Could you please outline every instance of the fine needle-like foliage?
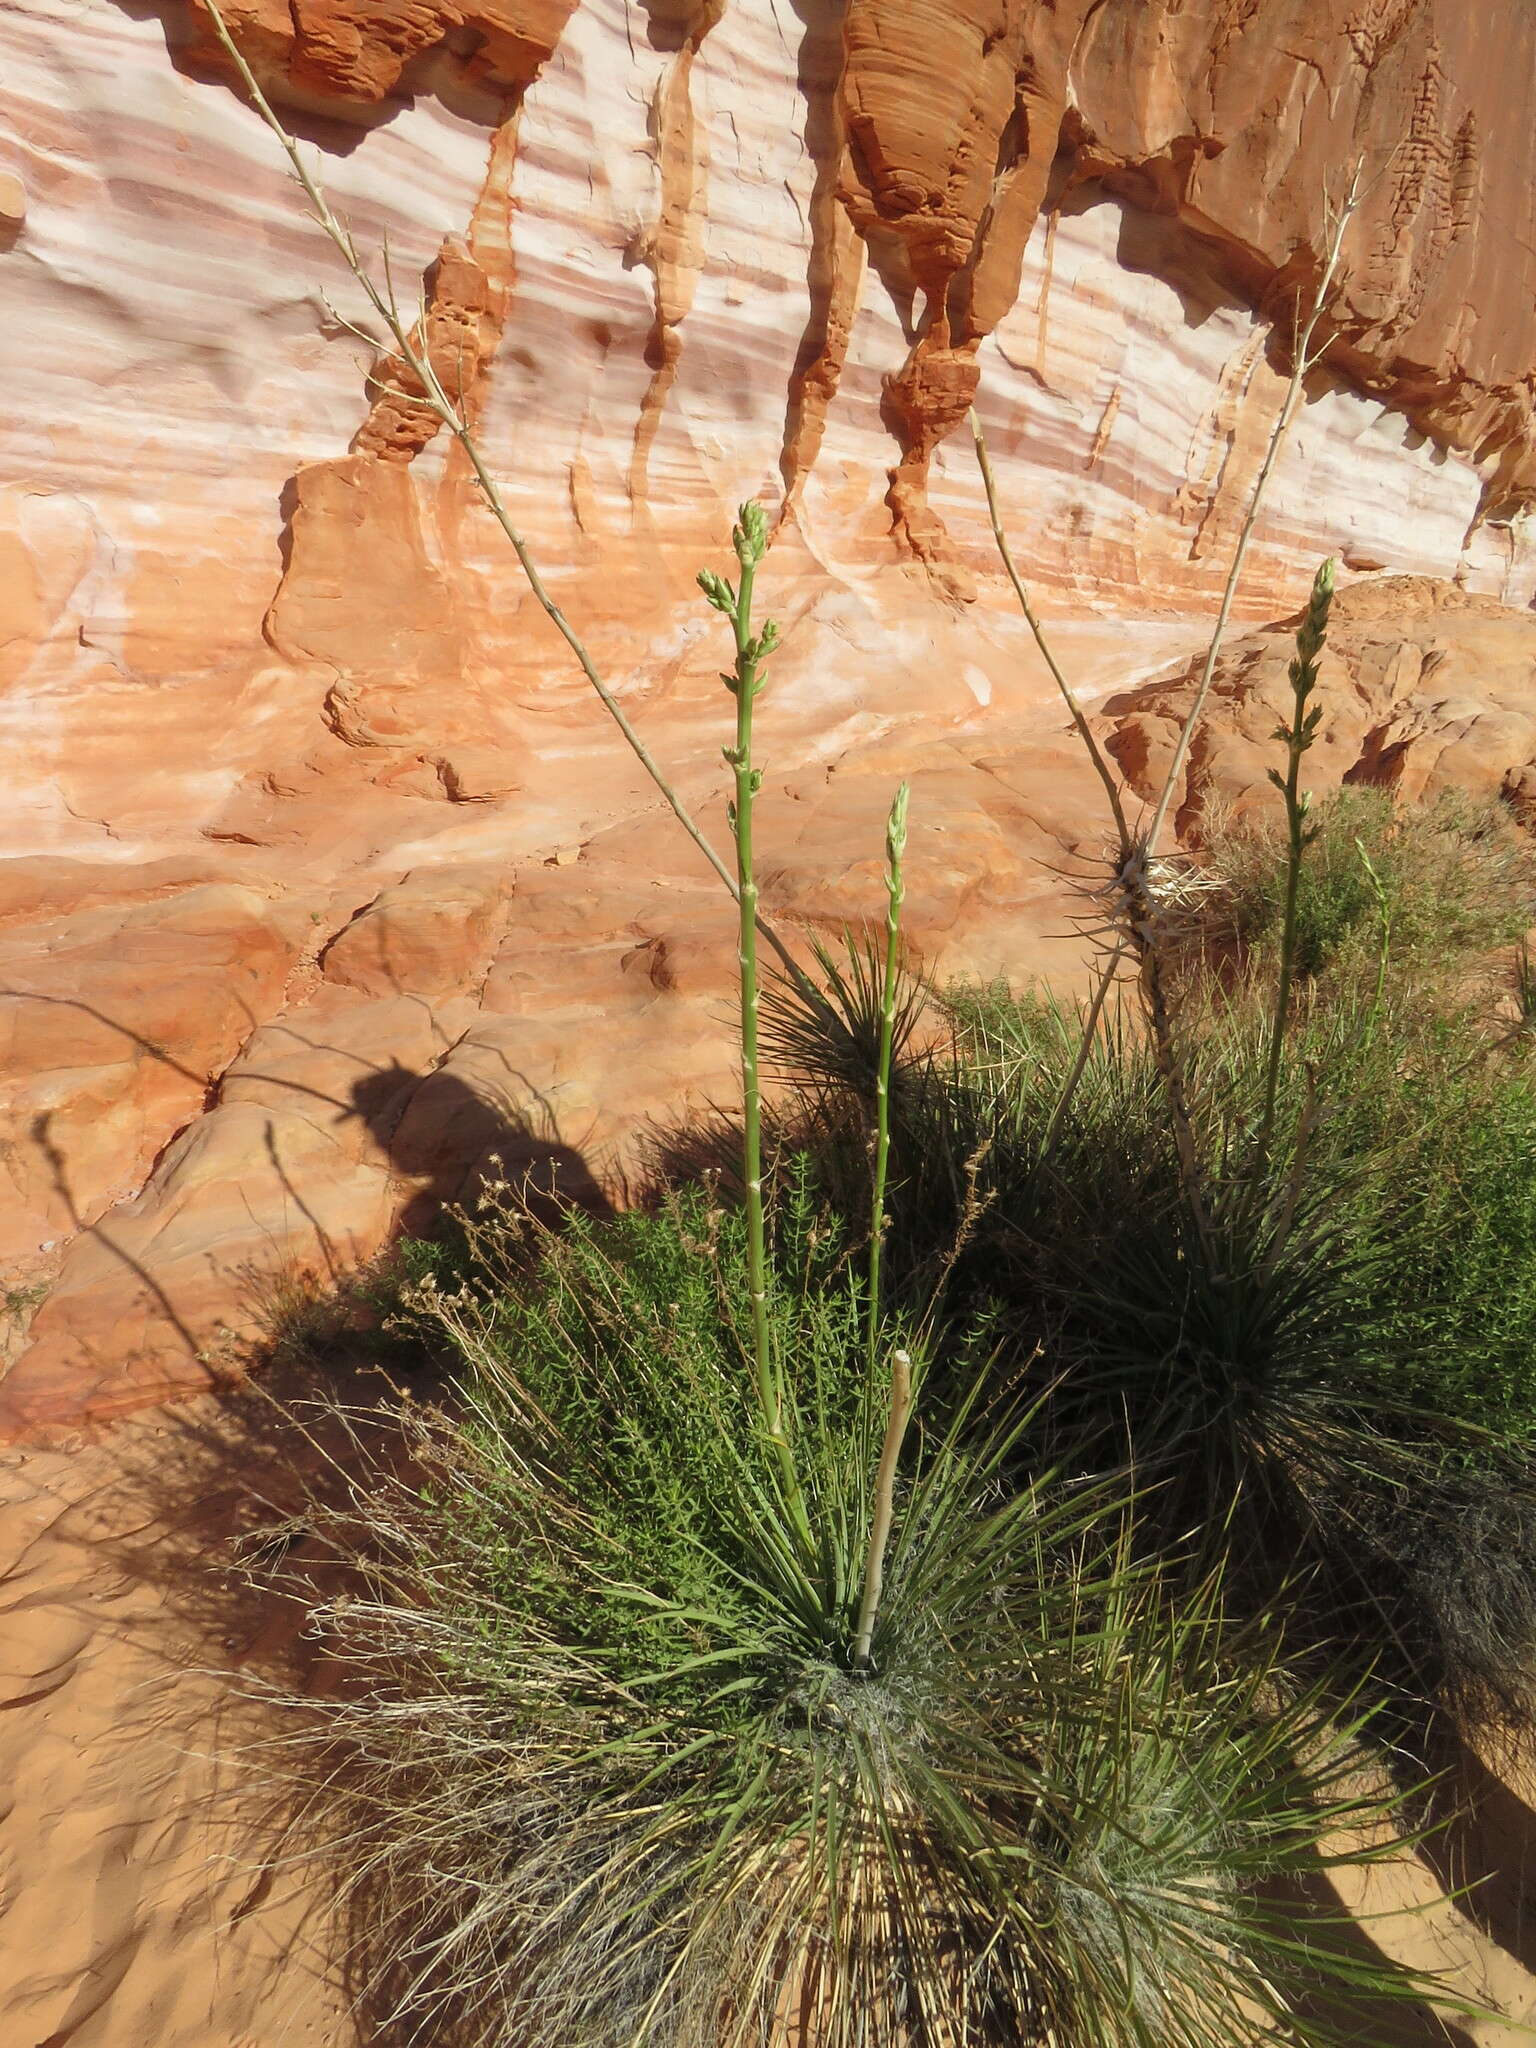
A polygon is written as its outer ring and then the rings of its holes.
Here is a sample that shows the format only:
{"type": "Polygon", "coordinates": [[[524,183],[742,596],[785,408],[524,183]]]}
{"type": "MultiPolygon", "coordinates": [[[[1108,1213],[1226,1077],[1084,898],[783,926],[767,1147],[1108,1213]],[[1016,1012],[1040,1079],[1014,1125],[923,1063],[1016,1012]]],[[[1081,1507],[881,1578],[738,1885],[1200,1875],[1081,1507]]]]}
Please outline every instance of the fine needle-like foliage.
{"type": "Polygon", "coordinates": [[[468,1372],[455,1415],[416,1410],[407,1478],[360,1459],[318,1530],[352,1565],[361,1590],[320,1617],[353,1682],[326,1710],[327,1754],[341,1758],[328,1798],[360,1986],[385,2037],[543,2048],[740,2048],[813,2040],[835,2048],[1231,2047],[1265,2025],[1279,2042],[1359,2038],[1357,2013],[1428,1990],[1411,1972],[1361,1961],[1334,1920],[1289,1893],[1329,1859],[1388,1853],[1393,1805],[1361,1769],[1357,1732],[1288,1680],[1264,1630],[1235,1651],[1214,1583],[1170,1617],[1106,1533],[1107,1489],[1043,1476],[1021,1490],[1007,1480],[1032,1414],[977,1378],[942,1429],[913,1431],[867,1643],[859,1630],[871,1451],[884,1395],[865,1371],[861,1294],[802,1194],[777,1224],[782,1283],[768,1292],[776,1342],[797,1361],[799,1463],[817,1552],[802,1551],[760,1457],[743,1355],[750,1323],[733,1280],[744,1219],[685,1194],[660,1213],[549,1233],[493,1206],[469,1220],[479,1279],[419,1294],[413,1312],[468,1372]]]}

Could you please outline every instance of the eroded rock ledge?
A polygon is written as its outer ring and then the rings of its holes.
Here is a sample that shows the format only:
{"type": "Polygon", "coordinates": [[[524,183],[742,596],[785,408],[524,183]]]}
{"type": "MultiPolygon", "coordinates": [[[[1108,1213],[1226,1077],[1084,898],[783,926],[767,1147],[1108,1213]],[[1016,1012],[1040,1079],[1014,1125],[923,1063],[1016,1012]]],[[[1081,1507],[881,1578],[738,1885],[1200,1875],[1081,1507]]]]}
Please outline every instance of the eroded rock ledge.
{"type": "MultiPolygon", "coordinates": [[[[1340,597],[1329,772],[1472,781],[1523,807],[1532,781],[1532,367],[1535,13],[1520,0],[1468,11],[1443,0],[844,0],[230,0],[233,27],[368,247],[385,240],[439,372],[461,391],[551,584],[700,810],[720,826],[718,654],[691,584],[749,493],[780,512],[764,586],[786,634],[762,717],[774,905],[823,931],[869,910],[884,806],[899,773],[914,777],[913,929],[946,967],[1073,978],[1080,967],[1061,870],[1101,846],[1098,802],[995,571],[975,469],[955,428],[974,401],[987,426],[1017,547],[1137,788],[1154,775],[1281,396],[1288,308],[1314,275],[1328,198],[1363,156],[1368,189],[1331,316],[1338,337],[1281,464],[1240,605],[1248,621],[1287,614],[1324,550],[1366,579],[1340,597]]],[[[0,1266],[16,1363],[0,1387],[6,1428],[117,1409],[202,1382],[273,1272],[330,1272],[457,1187],[492,1143],[601,1177],[653,1116],[729,1088],[727,915],[600,719],[482,509],[463,464],[408,388],[379,390],[345,275],[308,222],[265,130],[231,89],[197,2],[15,0],[0,15],[10,128],[0,138],[0,259],[13,361],[0,453],[0,1266]]],[[[1184,796],[1188,824],[1212,778],[1240,794],[1256,777],[1281,639],[1235,643],[1184,796]]]]}

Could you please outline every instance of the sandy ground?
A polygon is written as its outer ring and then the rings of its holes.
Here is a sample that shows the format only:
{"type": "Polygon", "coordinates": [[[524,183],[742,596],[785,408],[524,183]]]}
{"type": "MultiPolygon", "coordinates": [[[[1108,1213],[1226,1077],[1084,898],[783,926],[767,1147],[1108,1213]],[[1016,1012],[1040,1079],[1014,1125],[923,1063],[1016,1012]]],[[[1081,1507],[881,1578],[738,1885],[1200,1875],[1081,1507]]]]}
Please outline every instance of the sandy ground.
{"type": "Polygon", "coordinates": [[[0,2043],[15,2048],[348,2048],[358,2041],[327,1947],[324,1909],[312,1876],[272,1866],[277,1833],[271,1801],[236,1755],[276,1717],[242,1699],[242,1675],[289,1660],[298,1617],[212,1567],[230,1534],[262,1514],[255,1497],[282,1483],[281,1451],[260,1404],[203,1399],[128,1421],[103,1440],[2,1454],[0,1494],[0,2043]]]}
{"type": "MultiPolygon", "coordinates": [[[[295,1444],[265,1400],[205,1397],[130,1420],[99,1437],[0,1455],[0,2044],[5,2048],[361,2048],[367,2037],[351,2016],[318,1875],[283,1858],[271,1786],[240,1757],[278,1718],[243,1695],[254,1673],[306,1673],[298,1610],[263,1596],[219,1563],[232,1534],[267,1522],[291,1497],[295,1444]]],[[[1462,1996],[1509,2016],[1504,2022],[1395,2008],[1354,2036],[1365,2048],[1515,2048],[1536,2036],[1536,1815],[1518,1788],[1519,1774],[1463,1757],[1458,1778],[1466,1816],[1430,1850],[1348,1882],[1346,1903],[1362,1917],[1360,1938],[1450,1974],[1462,1996]]]]}

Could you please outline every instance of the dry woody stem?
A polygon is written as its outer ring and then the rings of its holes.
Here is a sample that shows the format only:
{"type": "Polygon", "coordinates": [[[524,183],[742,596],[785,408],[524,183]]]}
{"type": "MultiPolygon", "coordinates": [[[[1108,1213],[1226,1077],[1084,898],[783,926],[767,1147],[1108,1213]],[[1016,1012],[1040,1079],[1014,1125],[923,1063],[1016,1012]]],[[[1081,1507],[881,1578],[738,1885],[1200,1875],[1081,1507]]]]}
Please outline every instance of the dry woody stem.
{"type": "Polygon", "coordinates": [[[1299,314],[1292,347],[1291,375],[1250,498],[1231,561],[1211,639],[1191,706],[1180,730],[1145,840],[1149,848],[1157,846],[1196,729],[1202,717],[1248,550],[1269,483],[1304,389],[1306,377],[1326,353],[1331,334],[1314,351],[1313,342],[1337,273],[1346,233],[1362,198],[1362,165],[1356,164],[1344,199],[1332,212],[1332,222],[1323,263],[1304,318],[1299,314]]]}
{"type": "Polygon", "coordinates": [[[1116,942],[1085,1021],[1081,1051],[1048,1127],[1052,1136],[1059,1130],[1082,1074],[1119,958],[1127,952],[1136,959],[1141,998],[1169,1108],[1183,1185],[1196,1230],[1209,1251],[1214,1247],[1209,1208],[1165,965],[1155,852],[1210,691],[1248,550],[1268,487],[1309,374],[1326,352],[1331,336],[1313,346],[1338,269],[1346,233],[1362,197],[1362,166],[1356,165],[1343,201],[1329,209],[1329,233],[1321,267],[1304,316],[1298,308],[1293,344],[1291,373],[1235,544],[1212,633],[1188,713],[1181,726],[1150,820],[1130,830],[1117,778],[1053,652],[1016,567],[1003,525],[994,475],[977,414],[971,420],[994,539],[1022,611],[1106,793],[1120,846],[1114,879],[1116,942]]]}
{"type": "Polygon", "coordinates": [[[912,1366],[909,1354],[900,1348],[892,1356],[890,1409],[874,1491],[874,1504],[860,1613],[854,1645],[855,1669],[869,1668],[873,1636],[883,1584],[884,1560],[893,1522],[895,1481],[901,1449],[912,1410],[912,1366]]]}
{"type": "MultiPolygon", "coordinates": [[[[734,897],[738,886],[736,877],[691,814],[675,786],[653,755],[598,669],[583,640],[549,592],[528,547],[483,456],[464,409],[450,397],[424,349],[417,344],[401,312],[385,254],[385,288],[375,285],[350,230],[338,219],[293,139],[272,107],[232,35],[215,0],[203,0],[217,36],[237,70],[255,108],[281,146],[310,204],[315,221],[333,244],[391,338],[399,358],[421,387],[408,395],[426,405],[461,445],[486,503],[514,551],[535,598],[570,649],[588,681],[634,755],[690,839],[734,897]]],[[[759,928],[794,980],[801,980],[801,970],[772,926],[759,918],[759,928]]]]}

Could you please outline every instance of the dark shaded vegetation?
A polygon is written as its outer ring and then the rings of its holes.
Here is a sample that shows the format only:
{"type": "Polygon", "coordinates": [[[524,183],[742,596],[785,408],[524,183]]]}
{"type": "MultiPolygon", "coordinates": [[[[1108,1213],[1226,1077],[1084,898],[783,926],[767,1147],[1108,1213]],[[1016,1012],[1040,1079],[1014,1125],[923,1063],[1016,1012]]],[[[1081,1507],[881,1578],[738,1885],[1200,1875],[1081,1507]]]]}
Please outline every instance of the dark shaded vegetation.
{"type": "MultiPolygon", "coordinates": [[[[327,1617],[332,1643],[368,1680],[329,1732],[363,1768],[363,1804],[339,1809],[371,1846],[348,1876],[372,1993],[405,2036],[451,2009],[467,2040],[754,2041],[788,2023],[789,1986],[828,2040],[1237,2041],[1259,1984],[1282,2038],[1326,2038],[1338,2015],[1421,2001],[1428,1987],[1360,1951],[1314,1902],[1328,1814],[1390,1845],[1393,1811],[1449,1821],[1427,1781],[1444,1733],[1524,1724],[1536,1634],[1536,1501],[1526,1450],[1536,1422],[1536,1090],[1517,967],[1488,957],[1518,919],[1466,910],[1509,891],[1512,849],[1490,831],[1492,878],[1459,866],[1455,944],[1374,954],[1347,917],[1301,976],[1284,1046],[1272,1156],[1254,1157],[1269,1050],[1265,922],[1231,943],[1253,872],[1219,865],[1182,926],[1178,999],[1207,1206],[1204,1231],[1190,1212],[1153,1047],[1124,994],[1108,1005],[1062,1114],[1082,1045],[1082,1009],[1002,987],[933,989],[908,973],[896,999],[880,1367],[861,1343],[883,987],[874,946],[825,954],[813,990],[782,980],[770,994],[762,1039],[782,1087],[767,1133],[773,1347],[794,1364],[792,1432],[818,1547],[801,1552],[752,1416],[737,1135],[728,1121],[657,1140],[650,1194],[628,1215],[531,1213],[505,1178],[357,1287],[351,1313],[383,1327],[399,1370],[449,1361],[459,1391],[415,1418],[412,1484],[365,1470],[326,1530],[372,1593],[327,1617]],[[909,1443],[872,1687],[850,1658],[867,1503],[896,1342],[921,1362],[921,1420],[909,1443]],[[1007,1897],[972,1885],[979,1856],[1013,1872],[1007,1897]],[[979,1944],[994,1960],[976,1977],[957,1961],[979,1944]]],[[[1414,835],[1440,863],[1444,810],[1396,814],[1371,897],[1435,925],[1414,835]]],[[[1348,795],[1316,813],[1320,863],[1365,837],[1348,795]]]]}

